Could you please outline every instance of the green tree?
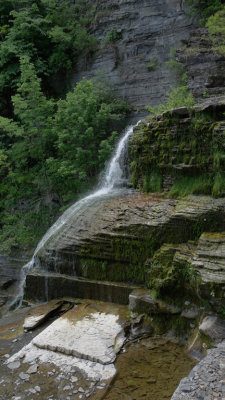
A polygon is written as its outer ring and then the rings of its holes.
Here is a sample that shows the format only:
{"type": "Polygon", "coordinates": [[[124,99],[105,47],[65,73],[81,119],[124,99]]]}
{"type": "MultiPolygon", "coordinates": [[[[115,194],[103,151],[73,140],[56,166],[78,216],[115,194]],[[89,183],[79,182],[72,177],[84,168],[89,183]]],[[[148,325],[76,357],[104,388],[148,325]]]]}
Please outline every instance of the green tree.
{"type": "Polygon", "coordinates": [[[96,46],[96,39],[86,31],[90,23],[94,8],[91,7],[87,8],[87,4],[80,1],[75,3],[70,0],[35,0],[31,2],[24,0],[18,0],[10,1],[0,0],[0,10],[2,10],[0,32],[1,37],[0,48],[0,96],[2,107],[0,111],[10,116],[10,102],[11,96],[15,93],[20,75],[20,71],[19,58],[25,55],[29,56],[35,67],[37,75],[42,78],[43,88],[46,94],[52,94],[57,95],[56,85],[53,84],[54,80],[59,79],[64,80],[64,86],[66,86],[68,75],[72,67],[77,61],[80,56],[94,50],[96,46]]]}
{"type": "Polygon", "coordinates": [[[216,50],[217,51],[222,54],[225,55],[225,5],[221,10],[216,13],[209,18],[206,25],[209,31],[214,45],[216,50]]]}
{"type": "Polygon", "coordinates": [[[192,8],[195,14],[200,15],[202,24],[205,24],[210,16],[213,15],[217,12],[223,8],[224,0],[186,0],[186,4],[192,8]]]}
{"type": "Polygon", "coordinates": [[[0,147],[0,229],[0,251],[9,251],[13,247],[36,243],[40,237],[52,222],[61,205],[69,200],[74,199],[91,184],[109,156],[113,146],[118,136],[115,130],[118,124],[123,121],[128,109],[126,103],[117,99],[111,95],[111,90],[105,87],[105,83],[101,84],[92,80],[84,80],[77,84],[73,91],[69,92],[64,100],[55,101],[51,99],[47,99],[41,88],[41,80],[37,76],[35,69],[28,56],[21,56],[20,61],[21,78],[17,88],[17,93],[12,97],[13,111],[13,118],[0,117],[0,132],[1,136],[0,147]],[[54,206],[53,198],[57,199],[58,203],[54,206]]]}

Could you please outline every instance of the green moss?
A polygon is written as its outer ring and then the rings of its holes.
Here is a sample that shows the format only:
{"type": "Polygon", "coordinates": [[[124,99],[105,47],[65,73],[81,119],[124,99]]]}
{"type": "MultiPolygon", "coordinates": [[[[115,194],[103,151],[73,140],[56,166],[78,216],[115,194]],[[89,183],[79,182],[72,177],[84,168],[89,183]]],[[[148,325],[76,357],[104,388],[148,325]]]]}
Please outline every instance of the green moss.
{"type": "Polygon", "coordinates": [[[80,263],[82,272],[82,276],[89,279],[105,281],[124,282],[145,283],[145,272],[144,265],[140,263],[133,265],[123,263],[107,261],[103,261],[98,259],[89,258],[81,258],[80,263]]]}
{"type": "Polygon", "coordinates": [[[198,292],[199,278],[194,269],[190,264],[185,261],[184,262],[174,263],[173,260],[166,263],[159,262],[158,258],[158,254],[156,253],[151,264],[149,269],[147,273],[148,279],[147,285],[151,290],[155,290],[158,294],[163,295],[167,294],[171,295],[171,290],[172,290],[173,295],[179,295],[180,292],[183,296],[184,291],[191,292],[198,292]]]}
{"type": "Polygon", "coordinates": [[[225,152],[223,146],[223,135],[221,143],[221,122],[224,118],[220,111],[211,110],[199,112],[192,110],[187,111],[187,117],[172,111],[168,111],[162,115],[151,118],[148,124],[141,124],[135,132],[130,142],[129,156],[131,161],[130,166],[132,177],[132,186],[146,192],[150,192],[161,191],[164,184],[162,177],[165,175],[171,175],[171,181],[175,179],[175,183],[170,193],[173,196],[185,196],[189,194],[198,194],[213,195],[214,197],[225,196],[224,182],[225,160],[225,152]]]}
{"type": "Polygon", "coordinates": [[[147,235],[146,238],[147,239],[137,240],[118,237],[111,240],[111,246],[114,256],[116,260],[122,260],[130,262],[131,264],[135,264],[145,262],[147,258],[153,255],[158,246],[157,242],[153,235],[147,235]]]}

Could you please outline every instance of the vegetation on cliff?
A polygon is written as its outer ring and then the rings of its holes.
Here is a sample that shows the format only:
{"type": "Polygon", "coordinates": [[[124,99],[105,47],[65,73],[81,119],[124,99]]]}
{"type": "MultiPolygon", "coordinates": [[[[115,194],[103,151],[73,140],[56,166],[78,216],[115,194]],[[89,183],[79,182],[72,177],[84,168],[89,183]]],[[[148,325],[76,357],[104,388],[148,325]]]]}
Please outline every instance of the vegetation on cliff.
{"type": "Polygon", "coordinates": [[[200,15],[202,23],[206,23],[209,17],[213,15],[222,9],[223,9],[224,5],[224,0],[186,0],[186,4],[191,7],[194,12],[198,15],[200,15]]]}
{"type": "Polygon", "coordinates": [[[62,100],[47,99],[41,89],[41,80],[37,76],[34,65],[30,61],[27,55],[20,58],[21,72],[21,78],[16,94],[12,97],[13,111],[13,118],[0,117],[0,126],[1,136],[0,149],[1,177],[0,192],[1,222],[2,228],[0,236],[1,250],[8,251],[14,246],[25,244],[34,244],[51,223],[60,207],[81,192],[88,189],[109,157],[117,137],[116,126],[124,119],[127,109],[127,104],[111,96],[111,90],[100,82],[83,80],[62,100]]]}
{"type": "Polygon", "coordinates": [[[172,197],[181,196],[185,196],[189,194],[201,194],[212,195],[215,197],[221,197],[225,196],[225,159],[224,142],[225,144],[223,106],[218,105],[218,108],[209,106],[201,111],[191,108],[186,108],[164,112],[164,114],[151,118],[149,123],[140,125],[137,129],[131,141],[130,152],[132,179],[133,186],[147,192],[169,191],[169,193],[172,197]]]}
{"type": "Polygon", "coordinates": [[[225,53],[225,4],[224,0],[187,0],[187,5],[191,6],[193,12],[200,16],[201,20],[201,23],[205,25],[208,29],[212,40],[215,51],[224,55],[225,53]]]}

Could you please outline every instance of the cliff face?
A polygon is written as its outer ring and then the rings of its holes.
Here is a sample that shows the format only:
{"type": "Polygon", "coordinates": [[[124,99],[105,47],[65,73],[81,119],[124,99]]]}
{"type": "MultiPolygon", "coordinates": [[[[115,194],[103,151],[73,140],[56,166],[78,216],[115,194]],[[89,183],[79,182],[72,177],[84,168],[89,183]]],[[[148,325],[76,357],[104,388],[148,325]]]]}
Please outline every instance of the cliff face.
{"type": "Polygon", "coordinates": [[[72,77],[72,83],[78,81],[83,77],[92,77],[99,74],[104,74],[109,81],[114,84],[120,95],[129,101],[137,111],[143,110],[146,105],[155,105],[161,103],[167,90],[176,83],[175,78],[166,63],[169,59],[170,48],[177,48],[183,40],[188,40],[189,36],[195,25],[192,19],[185,14],[181,0],[124,0],[103,0],[98,6],[94,23],[92,27],[92,33],[99,39],[99,51],[91,58],[86,58],[80,61],[72,77]]]}
{"type": "MultiPolygon", "coordinates": [[[[216,197],[225,196],[225,188],[223,184],[218,191],[218,183],[219,175],[224,174],[225,166],[225,138],[224,134],[225,128],[224,113],[225,109],[224,96],[215,100],[208,100],[202,105],[196,105],[191,111],[184,107],[165,112],[151,119],[149,123],[145,122],[139,125],[130,142],[130,153],[132,180],[134,187],[148,192],[155,191],[170,190],[173,185],[173,195],[183,195],[186,193],[176,192],[177,187],[181,186],[195,184],[196,188],[190,193],[197,194],[201,193],[208,194],[212,194],[216,197]]],[[[220,181],[224,180],[224,176],[220,181]]]]}
{"type": "Polygon", "coordinates": [[[221,99],[213,103],[194,107],[190,111],[184,107],[170,111],[156,117],[149,122],[140,124],[130,141],[131,166],[134,184],[140,189],[153,192],[152,183],[157,193],[164,188],[164,193],[145,194],[126,189],[97,199],[93,198],[90,203],[71,214],[64,224],[45,244],[36,255],[36,265],[41,268],[43,276],[54,274],[58,276],[70,276],[83,279],[144,284],[151,289],[172,293],[176,290],[192,290],[189,286],[193,282],[208,295],[213,287],[219,298],[224,298],[225,266],[224,239],[225,224],[224,137],[224,103],[221,99]],[[165,192],[169,188],[174,191],[168,196],[165,192]],[[211,198],[210,193],[219,198],[211,198]]]}
{"type": "Polygon", "coordinates": [[[197,98],[221,95],[225,93],[225,56],[216,53],[213,45],[206,28],[202,27],[194,30],[191,34],[190,38],[185,42],[183,47],[177,51],[177,60],[183,64],[187,73],[188,81],[188,86],[195,97],[197,98]]]}

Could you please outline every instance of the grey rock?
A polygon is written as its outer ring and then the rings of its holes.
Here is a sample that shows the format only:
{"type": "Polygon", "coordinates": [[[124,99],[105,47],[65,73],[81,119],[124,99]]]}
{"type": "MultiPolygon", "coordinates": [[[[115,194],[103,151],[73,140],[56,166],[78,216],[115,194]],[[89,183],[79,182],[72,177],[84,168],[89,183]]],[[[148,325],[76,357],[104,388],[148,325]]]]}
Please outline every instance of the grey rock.
{"type": "Polygon", "coordinates": [[[218,341],[222,341],[225,337],[225,321],[221,319],[216,316],[206,316],[202,322],[199,327],[200,332],[204,334],[209,336],[212,340],[218,341]]]}
{"type": "Polygon", "coordinates": [[[19,361],[15,361],[15,362],[8,363],[7,366],[8,368],[14,370],[12,369],[16,369],[20,367],[20,362],[19,361]]]}
{"type": "Polygon", "coordinates": [[[185,44],[185,47],[177,51],[177,60],[183,63],[187,72],[188,80],[188,85],[195,97],[200,97],[205,93],[209,96],[216,96],[225,93],[225,58],[216,52],[209,36],[208,30],[204,27],[202,27],[192,31],[190,38],[185,44]]]}
{"type": "Polygon", "coordinates": [[[199,271],[202,279],[205,283],[212,282],[221,284],[225,283],[225,233],[205,233],[201,235],[195,254],[191,262],[191,264],[195,269],[199,271]]]}
{"type": "Polygon", "coordinates": [[[29,392],[32,394],[36,394],[37,393],[35,389],[31,388],[30,387],[29,392]]]}
{"type": "Polygon", "coordinates": [[[196,22],[185,13],[183,8],[177,0],[166,1],[162,0],[147,2],[143,0],[119,0],[105,0],[100,2],[96,15],[95,22],[92,26],[92,33],[97,37],[99,42],[98,53],[92,58],[86,57],[79,62],[71,78],[72,83],[79,81],[83,77],[90,78],[100,73],[104,74],[110,83],[114,84],[121,97],[125,97],[135,108],[143,111],[146,105],[155,105],[161,102],[170,86],[175,84],[176,78],[171,72],[167,63],[171,47],[177,48],[182,40],[188,40],[196,22]],[[103,41],[107,34],[112,28],[121,33],[122,39],[115,42],[104,45],[103,41]],[[156,67],[151,69],[147,66],[156,59],[156,67]]]}
{"type": "Polygon", "coordinates": [[[198,308],[196,307],[191,307],[193,308],[183,310],[181,314],[181,316],[187,319],[196,319],[198,316],[198,308]]]}
{"type": "Polygon", "coordinates": [[[27,374],[33,374],[37,372],[38,366],[39,365],[35,364],[31,366],[30,366],[28,370],[27,369],[27,374]]]}
{"type": "Polygon", "coordinates": [[[73,384],[74,383],[78,381],[78,378],[76,377],[71,377],[70,380],[73,384]]]}
{"type": "Polygon", "coordinates": [[[72,388],[71,387],[70,385],[66,385],[63,389],[64,391],[68,391],[72,388]]]}
{"type": "Polygon", "coordinates": [[[29,375],[22,372],[19,374],[20,379],[25,381],[29,381],[30,377],[29,375]]]}

